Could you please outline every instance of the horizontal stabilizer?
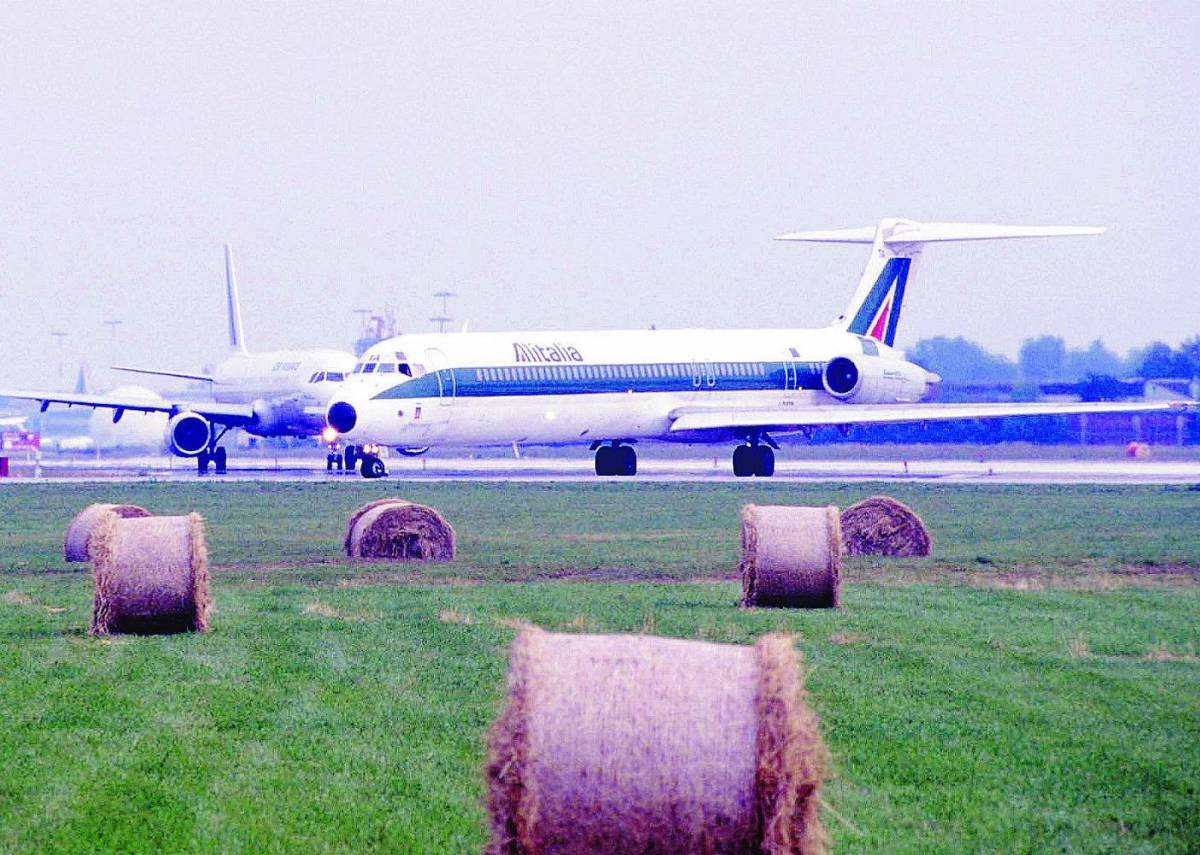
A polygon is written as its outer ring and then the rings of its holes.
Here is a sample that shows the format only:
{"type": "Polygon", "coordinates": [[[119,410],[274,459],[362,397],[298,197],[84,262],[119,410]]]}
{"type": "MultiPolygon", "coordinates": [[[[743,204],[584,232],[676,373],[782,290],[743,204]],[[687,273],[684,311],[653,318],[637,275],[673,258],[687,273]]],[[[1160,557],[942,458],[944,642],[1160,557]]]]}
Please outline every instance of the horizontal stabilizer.
{"type": "MultiPolygon", "coordinates": [[[[891,245],[940,242],[1097,235],[1104,233],[1105,227],[1083,226],[1017,226],[977,223],[920,223],[896,219],[893,227],[881,237],[884,244],[891,245]]],[[[777,236],[776,240],[839,243],[871,244],[875,241],[878,230],[876,226],[869,227],[788,233],[777,236]]]]}
{"type": "Polygon", "coordinates": [[[148,369],[120,366],[111,366],[111,370],[148,375],[168,377],[189,380],[207,382],[214,382],[213,376],[203,374],[162,370],[148,369]]]}

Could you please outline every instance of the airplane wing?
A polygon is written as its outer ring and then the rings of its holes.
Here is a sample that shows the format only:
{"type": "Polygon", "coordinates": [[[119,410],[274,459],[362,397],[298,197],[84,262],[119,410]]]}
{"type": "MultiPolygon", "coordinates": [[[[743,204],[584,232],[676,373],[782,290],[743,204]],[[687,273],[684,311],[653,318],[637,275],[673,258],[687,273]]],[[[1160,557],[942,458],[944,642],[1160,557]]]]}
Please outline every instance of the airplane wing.
{"type": "Polygon", "coordinates": [[[127,411],[144,412],[159,412],[171,415],[184,411],[191,411],[203,416],[216,423],[235,427],[252,423],[255,417],[251,407],[246,405],[162,399],[154,400],[116,396],[0,389],[0,398],[38,401],[44,411],[52,404],[98,408],[108,408],[120,413],[127,411]]]}
{"type": "Polygon", "coordinates": [[[786,432],[821,426],[915,423],[934,421],[970,420],[1022,416],[1069,415],[1111,413],[1144,413],[1165,412],[1182,414],[1195,412],[1200,405],[1195,402],[1172,401],[1166,402],[972,403],[886,404],[862,405],[847,404],[805,406],[742,410],[726,409],[681,408],[671,412],[671,433],[748,428],[786,432]]]}
{"type": "Polygon", "coordinates": [[[214,382],[213,376],[204,374],[152,369],[148,369],[125,366],[115,366],[111,366],[112,370],[146,375],[159,376],[181,379],[208,382],[214,382]]]}

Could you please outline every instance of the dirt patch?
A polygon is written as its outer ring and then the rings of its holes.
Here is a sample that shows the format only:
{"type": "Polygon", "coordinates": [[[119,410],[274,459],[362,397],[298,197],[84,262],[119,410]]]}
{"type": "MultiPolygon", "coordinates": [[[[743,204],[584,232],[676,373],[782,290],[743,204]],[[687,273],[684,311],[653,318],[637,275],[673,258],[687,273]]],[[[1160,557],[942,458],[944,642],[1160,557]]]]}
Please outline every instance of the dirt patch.
{"type": "Polygon", "coordinates": [[[4,594],[2,599],[5,604],[20,606],[29,606],[34,605],[34,600],[24,593],[17,591],[9,591],[4,594]]]}
{"type": "Polygon", "coordinates": [[[1118,575],[1126,575],[1138,577],[1160,577],[1165,576],[1182,577],[1195,581],[1200,581],[1200,567],[1178,564],[1136,564],[1134,565],[1123,565],[1112,572],[1118,575]]]}
{"type": "Polygon", "coordinates": [[[1175,662],[1196,663],[1200,662],[1200,656],[1197,656],[1195,651],[1190,645],[1186,651],[1171,651],[1163,641],[1148,650],[1141,658],[1145,661],[1156,662],[1175,662]]]}
{"type": "Polygon", "coordinates": [[[556,534],[547,539],[574,542],[593,543],[606,542],[656,542],[665,540],[688,539],[704,539],[709,533],[692,530],[667,530],[650,532],[616,532],[556,534]]]}
{"type": "Polygon", "coordinates": [[[868,641],[867,637],[863,634],[851,632],[841,632],[830,635],[829,640],[833,644],[845,646],[855,645],[864,643],[868,641]]]}
{"type": "Polygon", "coordinates": [[[440,623],[450,624],[471,625],[477,623],[477,620],[471,616],[455,609],[443,609],[439,611],[438,619],[440,623]]]}
{"type": "Polygon", "coordinates": [[[301,613],[308,616],[313,616],[350,621],[354,621],[372,619],[376,616],[363,613],[344,612],[318,601],[312,601],[302,606],[301,613]]]}
{"type": "Polygon", "coordinates": [[[1032,591],[1054,590],[1088,592],[1116,591],[1131,588],[1171,588],[1192,587],[1200,583],[1200,567],[1180,564],[1168,565],[1123,564],[1113,565],[1088,562],[1057,566],[1052,571],[1038,565],[1004,565],[1006,569],[982,569],[979,565],[969,566],[942,563],[918,565],[898,562],[893,566],[873,564],[843,567],[843,582],[864,583],[903,587],[914,585],[964,585],[987,590],[1032,591]]]}
{"type": "Polygon", "coordinates": [[[1085,636],[1079,635],[1067,641],[1067,651],[1071,658],[1076,659],[1081,659],[1090,658],[1092,654],[1085,636]]]}

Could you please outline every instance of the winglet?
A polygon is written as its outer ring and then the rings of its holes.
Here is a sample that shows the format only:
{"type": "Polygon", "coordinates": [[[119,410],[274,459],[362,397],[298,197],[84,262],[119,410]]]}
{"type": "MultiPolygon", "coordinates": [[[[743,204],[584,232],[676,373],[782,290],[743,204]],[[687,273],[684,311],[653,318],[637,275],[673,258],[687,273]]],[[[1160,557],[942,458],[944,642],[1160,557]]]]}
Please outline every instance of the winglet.
{"type": "Polygon", "coordinates": [[[248,353],[244,335],[232,253],[230,245],[225,243],[225,265],[227,292],[227,304],[230,344],[232,350],[239,353],[248,353]]]}

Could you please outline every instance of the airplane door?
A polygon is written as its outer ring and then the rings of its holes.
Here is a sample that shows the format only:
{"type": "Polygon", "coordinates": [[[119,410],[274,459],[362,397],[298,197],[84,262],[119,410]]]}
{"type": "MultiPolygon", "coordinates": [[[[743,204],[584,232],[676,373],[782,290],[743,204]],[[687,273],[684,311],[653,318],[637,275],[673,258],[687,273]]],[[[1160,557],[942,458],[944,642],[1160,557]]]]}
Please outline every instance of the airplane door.
{"type": "Polygon", "coordinates": [[[446,356],[440,349],[430,348],[425,351],[427,369],[435,374],[439,392],[439,401],[442,406],[453,406],[457,392],[455,375],[446,356]]]}
{"type": "Polygon", "coordinates": [[[798,377],[798,368],[797,363],[793,360],[788,360],[784,362],[785,368],[785,381],[784,386],[785,390],[795,390],[799,388],[798,377]]]}

